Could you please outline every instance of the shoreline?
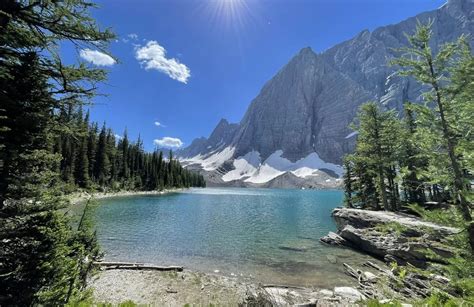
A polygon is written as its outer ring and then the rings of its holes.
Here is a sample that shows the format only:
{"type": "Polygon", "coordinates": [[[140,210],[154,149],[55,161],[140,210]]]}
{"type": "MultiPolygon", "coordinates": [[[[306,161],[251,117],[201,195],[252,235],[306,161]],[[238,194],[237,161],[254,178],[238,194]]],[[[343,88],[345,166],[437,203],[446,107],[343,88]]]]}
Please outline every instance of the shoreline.
{"type": "Polygon", "coordinates": [[[190,188],[176,188],[174,189],[166,189],[158,191],[159,190],[149,191],[133,191],[125,190],[113,192],[95,192],[91,193],[85,192],[76,192],[65,196],[69,198],[71,205],[75,205],[88,200],[93,199],[97,200],[118,197],[135,196],[158,195],[162,195],[179,192],[189,189],[190,188]]]}
{"type": "Polygon", "coordinates": [[[119,304],[131,300],[134,304],[177,306],[182,306],[187,304],[200,306],[223,305],[236,306],[240,304],[247,305],[263,305],[267,302],[277,306],[302,305],[334,306],[335,302],[339,306],[353,306],[355,302],[363,298],[362,294],[354,287],[335,287],[331,289],[277,285],[264,285],[260,283],[241,280],[237,277],[231,277],[186,269],[182,271],[160,271],[145,269],[140,270],[120,269],[101,270],[89,277],[88,288],[92,290],[95,303],[106,303],[119,304]]]}
{"type": "MultiPolygon", "coordinates": [[[[193,268],[185,268],[182,272],[170,271],[158,271],[147,269],[105,268],[99,267],[96,273],[88,277],[88,288],[93,289],[94,303],[107,303],[118,304],[128,301],[132,301],[137,304],[164,305],[181,306],[186,304],[199,305],[237,305],[258,300],[265,300],[277,305],[313,304],[317,302],[319,306],[328,306],[334,303],[344,306],[350,306],[364,296],[355,287],[338,285],[331,288],[327,288],[315,286],[298,286],[282,284],[274,284],[266,285],[256,280],[247,280],[234,276],[229,276],[200,271],[193,268]]],[[[156,191],[121,191],[104,193],[100,192],[93,193],[81,192],[72,193],[68,196],[72,206],[81,204],[90,199],[97,200],[118,197],[149,195],[164,195],[183,191],[185,188],[156,191]]]]}

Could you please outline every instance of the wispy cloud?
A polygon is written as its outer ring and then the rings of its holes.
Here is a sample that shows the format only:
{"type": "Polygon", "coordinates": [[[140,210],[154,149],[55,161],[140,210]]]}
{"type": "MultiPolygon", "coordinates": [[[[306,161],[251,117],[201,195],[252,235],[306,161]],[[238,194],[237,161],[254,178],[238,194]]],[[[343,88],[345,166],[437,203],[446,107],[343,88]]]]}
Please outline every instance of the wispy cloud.
{"type": "Polygon", "coordinates": [[[155,121],[154,124],[155,126],[160,127],[166,127],[166,126],[158,121],[155,121]]]}
{"type": "Polygon", "coordinates": [[[89,62],[98,66],[111,66],[115,64],[117,62],[112,57],[102,52],[95,50],[87,49],[83,49],[82,51],[81,49],[79,54],[81,58],[89,62]]]}
{"type": "Polygon", "coordinates": [[[127,37],[133,40],[137,40],[138,39],[138,35],[134,33],[131,33],[127,35],[127,37]]]}
{"type": "Polygon", "coordinates": [[[147,42],[146,46],[140,46],[136,47],[135,53],[135,57],[146,70],[157,70],[166,74],[171,78],[178,81],[186,84],[190,76],[190,69],[185,65],[181,63],[175,58],[166,58],[166,52],[165,48],[158,44],[158,42],[152,40],[147,42]]]}
{"type": "Polygon", "coordinates": [[[155,139],[154,142],[155,145],[160,147],[175,148],[179,148],[183,146],[183,142],[178,138],[168,137],[164,137],[160,139],[155,139]]]}

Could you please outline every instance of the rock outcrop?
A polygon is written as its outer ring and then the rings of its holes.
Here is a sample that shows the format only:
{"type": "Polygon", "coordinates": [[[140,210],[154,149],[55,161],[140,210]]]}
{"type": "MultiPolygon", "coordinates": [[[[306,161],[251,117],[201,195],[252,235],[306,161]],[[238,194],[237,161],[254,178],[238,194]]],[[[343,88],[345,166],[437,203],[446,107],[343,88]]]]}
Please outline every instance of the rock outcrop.
{"type": "Polygon", "coordinates": [[[338,234],[330,233],[325,237],[321,238],[322,242],[334,245],[344,245],[372,255],[389,263],[394,262],[404,265],[408,263],[421,268],[427,267],[431,263],[446,263],[448,257],[452,257],[454,251],[443,244],[448,236],[459,233],[459,229],[439,225],[421,220],[415,217],[391,212],[343,208],[337,208],[332,212],[338,228],[338,234]]]}
{"type": "MultiPolygon", "coordinates": [[[[340,165],[344,154],[351,151],[355,142],[355,134],[349,128],[360,105],[368,101],[375,101],[387,108],[394,108],[402,112],[402,104],[406,101],[419,101],[421,88],[414,80],[396,77],[395,68],[387,65],[388,61],[398,54],[396,49],[408,45],[404,33],[413,33],[418,20],[423,23],[433,19],[433,49],[445,42],[453,41],[462,34],[472,34],[474,30],[474,0],[450,0],[447,4],[434,11],[425,12],[396,24],[378,28],[373,31],[364,30],[352,39],[341,43],[319,54],[314,52],[308,47],[303,49],[270,80],[265,84],[261,91],[252,102],[240,123],[233,125],[222,119],[210,137],[197,139],[188,147],[178,152],[178,156],[188,161],[187,165],[201,165],[204,172],[213,172],[226,162],[232,167],[219,170],[221,181],[217,180],[213,184],[226,185],[235,185],[234,181],[257,183],[267,182],[295,169],[267,162],[276,152],[281,151],[281,157],[293,163],[314,154],[324,162],[340,165]],[[259,177],[254,180],[262,171],[270,174],[265,178],[259,177]],[[223,176],[234,169],[233,176],[223,176]],[[276,170],[268,173],[269,168],[276,170]],[[253,159],[258,155],[258,160],[253,159]]],[[[325,181],[310,177],[307,172],[295,172],[294,175],[309,181],[317,181],[319,185],[325,186],[325,181]]],[[[279,185],[294,184],[294,177],[281,177],[279,185]]],[[[322,169],[321,163],[303,165],[308,168],[322,169]]],[[[336,168],[329,166],[335,177],[339,176],[336,168]]]]}
{"type": "Polygon", "coordinates": [[[387,223],[394,222],[406,227],[406,231],[414,234],[412,235],[421,235],[427,232],[423,230],[429,229],[429,235],[437,239],[460,232],[456,228],[444,226],[421,220],[418,218],[407,214],[384,211],[376,211],[346,208],[337,208],[333,210],[332,215],[340,231],[347,225],[350,225],[356,228],[367,228],[387,223]]]}

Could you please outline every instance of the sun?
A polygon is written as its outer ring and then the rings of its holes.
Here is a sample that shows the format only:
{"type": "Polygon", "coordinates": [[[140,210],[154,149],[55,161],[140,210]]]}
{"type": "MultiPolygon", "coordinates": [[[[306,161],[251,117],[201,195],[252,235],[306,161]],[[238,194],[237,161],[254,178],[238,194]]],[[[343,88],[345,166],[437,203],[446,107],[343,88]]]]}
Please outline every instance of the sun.
{"type": "Polygon", "coordinates": [[[211,21],[216,23],[216,25],[220,26],[231,27],[235,29],[243,28],[246,24],[250,22],[253,17],[253,13],[250,7],[250,0],[210,0],[205,3],[207,3],[206,12],[210,15],[211,21]]]}

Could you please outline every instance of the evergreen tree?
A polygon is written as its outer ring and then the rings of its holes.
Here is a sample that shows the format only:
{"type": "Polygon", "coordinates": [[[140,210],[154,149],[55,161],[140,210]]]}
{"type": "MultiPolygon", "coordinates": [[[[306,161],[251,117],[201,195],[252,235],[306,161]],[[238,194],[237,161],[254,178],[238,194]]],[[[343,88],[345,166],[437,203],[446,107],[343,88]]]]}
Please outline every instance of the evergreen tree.
{"type": "Polygon", "coordinates": [[[425,193],[425,183],[429,180],[422,174],[426,171],[427,161],[425,157],[419,149],[417,145],[419,143],[416,137],[416,125],[412,103],[405,103],[404,116],[403,120],[404,128],[399,158],[400,170],[403,190],[405,191],[405,200],[409,203],[423,204],[426,200],[425,193]]]}
{"type": "Polygon", "coordinates": [[[95,160],[96,163],[95,168],[95,178],[97,178],[98,183],[104,188],[109,181],[110,171],[110,163],[108,150],[107,137],[107,132],[106,127],[104,123],[98,138],[97,150],[95,160]]]}
{"type": "Polygon", "coordinates": [[[352,162],[351,162],[349,157],[345,157],[344,162],[344,166],[345,172],[343,178],[344,185],[345,199],[345,203],[347,207],[352,208],[353,206],[353,186],[354,178],[353,180],[354,175],[353,173],[352,162]]]}
{"type": "Polygon", "coordinates": [[[76,133],[77,137],[78,146],[76,155],[75,170],[75,175],[74,173],[76,183],[79,187],[86,188],[90,185],[89,169],[88,146],[88,132],[89,112],[84,119],[81,107],[77,115],[77,126],[78,132],[76,133]]]}
{"type": "Polygon", "coordinates": [[[353,128],[359,131],[355,154],[357,159],[357,163],[365,165],[367,169],[365,170],[360,169],[360,171],[367,172],[372,172],[375,176],[378,197],[384,210],[396,210],[398,206],[398,187],[394,184],[395,172],[394,170],[396,149],[395,148],[398,137],[399,130],[395,113],[391,111],[387,112],[383,112],[375,103],[367,103],[361,106],[357,119],[359,123],[357,127],[353,128]]]}
{"type": "Polygon", "coordinates": [[[97,148],[97,140],[98,128],[97,123],[93,123],[89,128],[88,130],[87,149],[87,153],[89,168],[89,178],[93,178],[96,179],[95,176],[95,164],[96,160],[95,160],[97,148]]]}
{"type": "Polygon", "coordinates": [[[433,150],[432,169],[443,182],[452,189],[455,201],[464,219],[468,224],[467,229],[469,234],[471,247],[474,251],[474,226],[470,210],[469,193],[468,189],[469,181],[467,174],[473,171],[468,162],[464,157],[472,154],[472,144],[465,147],[460,144],[469,144],[471,140],[465,140],[463,136],[469,136],[469,134],[457,134],[457,127],[464,133],[472,130],[473,120],[465,111],[472,110],[473,97],[472,92],[472,55],[464,37],[453,43],[448,43],[440,47],[439,53],[435,54],[430,46],[431,34],[431,22],[426,25],[418,24],[414,35],[407,36],[411,47],[401,49],[403,55],[392,62],[401,67],[400,75],[413,77],[431,90],[424,92],[425,106],[417,106],[418,118],[426,145],[433,150]],[[466,127],[461,127],[458,123],[464,123],[466,127]],[[462,152],[463,147],[468,152],[462,152]]]}
{"type": "Polygon", "coordinates": [[[56,210],[64,204],[59,195],[59,178],[57,172],[61,158],[67,162],[67,180],[73,177],[74,155],[68,140],[53,140],[53,136],[66,128],[62,124],[70,119],[69,113],[81,98],[91,98],[94,94],[94,82],[105,79],[105,73],[99,69],[90,69],[83,65],[65,65],[60,58],[55,47],[61,39],[97,46],[113,37],[109,32],[100,31],[88,14],[91,4],[81,0],[61,1],[34,1],[6,0],[0,2],[0,97],[2,103],[1,130],[2,145],[0,155],[0,217],[0,304],[5,306],[41,304],[46,305],[63,305],[77,295],[81,285],[77,276],[83,268],[81,262],[87,248],[77,240],[69,225],[68,218],[56,210]],[[63,158],[58,154],[61,147],[65,149],[63,158]],[[60,120],[61,114],[66,116],[64,121],[60,120]]]}

